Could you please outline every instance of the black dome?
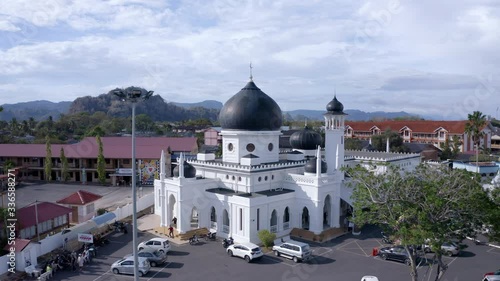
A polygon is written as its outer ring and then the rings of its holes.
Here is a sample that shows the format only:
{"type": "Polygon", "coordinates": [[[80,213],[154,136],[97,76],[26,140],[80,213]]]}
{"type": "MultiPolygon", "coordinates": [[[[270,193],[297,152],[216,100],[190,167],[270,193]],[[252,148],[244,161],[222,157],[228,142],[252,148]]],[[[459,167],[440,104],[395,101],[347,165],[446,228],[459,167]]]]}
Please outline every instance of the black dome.
{"type": "MultiPolygon", "coordinates": [[[[306,163],[305,168],[305,172],[312,173],[316,173],[317,167],[317,157],[313,157],[306,163]]],[[[327,164],[325,161],[321,160],[321,173],[326,173],[327,171],[327,164]]]]}
{"type": "Polygon", "coordinates": [[[343,110],[344,108],[343,104],[337,100],[336,96],[335,95],[332,101],[331,101],[327,104],[326,109],[328,112],[335,113],[339,113],[344,114],[343,110]]]}
{"type": "MultiPolygon", "coordinates": [[[[190,164],[188,162],[184,161],[184,177],[187,178],[194,178],[196,175],[196,169],[190,164]]],[[[173,176],[175,177],[179,177],[179,165],[178,165],[174,168],[173,172],[173,176]]]]}
{"type": "Polygon", "coordinates": [[[255,85],[253,81],[251,81],[246,84],[244,88],[226,102],[220,112],[219,117],[220,124],[223,129],[245,130],[252,131],[258,131],[265,130],[269,131],[274,130],[279,130],[282,125],[282,113],[280,108],[274,100],[263,92],[255,85]]]}
{"type": "Polygon", "coordinates": [[[317,149],[317,145],[321,145],[322,141],[322,138],[320,134],[315,131],[310,129],[306,126],[304,129],[293,133],[290,137],[290,144],[292,148],[297,149],[308,150],[312,150],[317,149]]]}

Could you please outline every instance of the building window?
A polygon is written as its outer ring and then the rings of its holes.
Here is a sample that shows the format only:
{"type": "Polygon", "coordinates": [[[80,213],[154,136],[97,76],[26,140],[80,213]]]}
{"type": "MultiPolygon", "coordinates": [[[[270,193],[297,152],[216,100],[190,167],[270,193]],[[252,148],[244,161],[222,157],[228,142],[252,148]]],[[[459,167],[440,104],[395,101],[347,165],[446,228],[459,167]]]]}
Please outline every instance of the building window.
{"type": "Polygon", "coordinates": [[[272,174],[271,179],[274,180],[274,175],[273,176],[272,174]]]}
{"type": "Polygon", "coordinates": [[[110,164],[110,159],[105,159],[105,163],[108,164],[110,164]]]}
{"type": "Polygon", "coordinates": [[[268,176],[265,176],[264,179],[266,182],[268,180],[268,176]]]}
{"type": "Polygon", "coordinates": [[[242,181],[242,178],[240,177],[238,177],[238,181],[242,181]]]}
{"type": "Polygon", "coordinates": [[[243,225],[243,213],[241,207],[239,210],[239,217],[240,227],[240,231],[242,231],[243,225]]]}
{"type": "Polygon", "coordinates": [[[274,144],[270,143],[268,145],[268,150],[271,151],[273,150],[273,145],[274,144]]]}
{"type": "Polygon", "coordinates": [[[123,159],[123,164],[128,164],[126,165],[130,164],[130,159],[123,159]]]}
{"type": "Polygon", "coordinates": [[[260,210],[261,209],[257,208],[257,231],[261,230],[260,229],[260,210]]]}
{"type": "Polygon", "coordinates": [[[261,177],[258,177],[258,178],[259,183],[262,179],[261,177]]]}
{"type": "Polygon", "coordinates": [[[255,145],[251,143],[249,143],[248,145],[247,143],[246,150],[249,152],[253,152],[255,149],[255,145]]]}
{"type": "Polygon", "coordinates": [[[228,151],[233,151],[234,147],[232,143],[229,143],[227,147],[228,151]]]}

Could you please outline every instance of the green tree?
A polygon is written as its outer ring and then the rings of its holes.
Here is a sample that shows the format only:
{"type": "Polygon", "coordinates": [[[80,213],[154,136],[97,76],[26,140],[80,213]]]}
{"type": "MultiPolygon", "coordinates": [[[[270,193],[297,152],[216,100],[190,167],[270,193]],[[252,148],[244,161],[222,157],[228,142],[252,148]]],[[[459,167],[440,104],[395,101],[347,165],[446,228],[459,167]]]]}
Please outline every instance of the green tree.
{"type": "Polygon", "coordinates": [[[50,182],[52,177],[52,161],[51,144],[49,136],[46,136],[46,154],[44,166],[45,177],[47,182],[50,182]]]}
{"type": "Polygon", "coordinates": [[[348,150],[360,150],[363,148],[362,141],[358,139],[350,138],[345,138],[345,149],[348,150]]]}
{"type": "Polygon", "coordinates": [[[485,135],[483,129],[487,123],[486,116],[482,114],[483,113],[479,111],[475,111],[471,114],[468,114],[468,121],[465,127],[465,132],[472,140],[475,146],[476,154],[476,162],[480,161],[478,158],[479,152],[481,139],[483,139],[485,135]]]}
{"type": "Polygon", "coordinates": [[[471,235],[485,223],[489,222],[487,218],[491,216],[492,204],[491,200],[478,181],[469,172],[459,169],[449,169],[445,167],[435,168],[422,163],[414,171],[406,172],[395,166],[389,166],[386,174],[375,174],[360,166],[344,168],[352,180],[348,183],[353,189],[354,211],[353,220],[355,224],[378,224],[400,241],[410,255],[411,264],[410,269],[413,281],[418,281],[417,268],[420,264],[416,252],[412,250],[411,245],[420,245],[429,242],[435,253],[432,264],[437,261],[436,280],[442,280],[447,267],[442,258],[441,245],[460,233],[464,235],[471,235]]]}
{"type": "Polygon", "coordinates": [[[273,245],[274,240],[276,239],[276,235],[275,233],[271,233],[269,230],[265,229],[258,231],[258,236],[265,248],[267,248],[273,245]]]}
{"type": "Polygon", "coordinates": [[[374,136],[372,138],[372,144],[376,151],[386,151],[387,138],[388,139],[389,137],[389,143],[390,151],[393,152],[408,152],[410,151],[408,147],[407,147],[403,144],[403,140],[400,135],[396,132],[390,130],[386,130],[383,134],[374,136]]]}
{"type": "Polygon", "coordinates": [[[5,174],[7,173],[9,169],[11,169],[15,167],[15,163],[12,160],[8,159],[10,160],[6,160],[3,165],[3,169],[5,174]]]}
{"type": "Polygon", "coordinates": [[[104,184],[106,180],[106,174],[105,159],[103,153],[103,145],[100,136],[97,136],[96,139],[97,143],[99,147],[97,162],[97,169],[99,182],[102,184],[104,184]]]}
{"type": "Polygon", "coordinates": [[[68,161],[65,155],[64,149],[61,146],[60,153],[60,160],[62,164],[61,174],[62,178],[62,179],[65,183],[69,178],[69,166],[68,161]]]}

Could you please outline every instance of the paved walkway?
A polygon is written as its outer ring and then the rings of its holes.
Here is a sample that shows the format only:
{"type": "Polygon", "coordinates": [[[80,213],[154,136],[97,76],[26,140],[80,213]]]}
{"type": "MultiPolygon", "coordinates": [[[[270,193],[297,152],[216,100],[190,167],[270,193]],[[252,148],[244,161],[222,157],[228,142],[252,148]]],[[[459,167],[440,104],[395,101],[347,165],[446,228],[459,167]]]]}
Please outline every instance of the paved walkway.
{"type": "Polygon", "coordinates": [[[158,229],[160,226],[160,216],[155,214],[149,214],[138,218],[137,222],[139,231],[148,232],[159,237],[167,238],[173,243],[177,245],[187,244],[189,242],[180,238],[174,229],[174,238],[167,236],[168,231],[168,227],[164,227],[164,230],[160,232],[158,229]]]}

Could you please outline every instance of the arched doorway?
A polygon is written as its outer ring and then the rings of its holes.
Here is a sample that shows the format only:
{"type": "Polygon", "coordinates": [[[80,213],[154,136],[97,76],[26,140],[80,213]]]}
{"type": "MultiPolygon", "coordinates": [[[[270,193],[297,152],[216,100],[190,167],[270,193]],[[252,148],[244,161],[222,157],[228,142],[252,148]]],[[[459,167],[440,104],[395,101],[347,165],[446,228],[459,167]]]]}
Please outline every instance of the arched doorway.
{"type": "Polygon", "coordinates": [[[224,209],[223,214],[223,232],[225,233],[229,233],[230,225],[229,221],[229,217],[228,213],[226,209],[224,209]]]}
{"type": "Polygon", "coordinates": [[[302,228],[308,230],[309,230],[309,212],[307,207],[304,207],[302,213],[302,228]]]}
{"type": "Polygon", "coordinates": [[[273,233],[277,233],[278,229],[277,219],[277,215],[276,210],[273,210],[271,214],[270,225],[270,232],[273,233]]]}
{"type": "Polygon", "coordinates": [[[212,205],[210,215],[210,228],[216,230],[217,230],[217,217],[215,208],[212,205]]]}
{"type": "Polygon", "coordinates": [[[176,203],[176,201],[175,197],[171,194],[169,197],[168,207],[169,207],[168,213],[169,217],[169,220],[172,224],[174,228],[177,228],[177,211],[175,207],[176,203]]]}
{"type": "Polygon", "coordinates": [[[290,225],[289,226],[290,218],[289,209],[287,206],[284,211],[283,222],[283,228],[284,230],[289,229],[290,225]]]}
{"type": "Polygon", "coordinates": [[[323,213],[323,228],[326,229],[331,227],[331,204],[331,199],[330,195],[327,195],[325,198],[324,202],[323,213]]]}
{"type": "Polygon", "coordinates": [[[190,222],[190,226],[192,229],[196,229],[200,227],[199,226],[198,212],[196,207],[193,207],[191,213],[190,222]]]}
{"type": "Polygon", "coordinates": [[[340,201],[340,222],[347,231],[349,224],[349,219],[352,215],[353,208],[352,207],[350,204],[342,199],[340,201]]]}

